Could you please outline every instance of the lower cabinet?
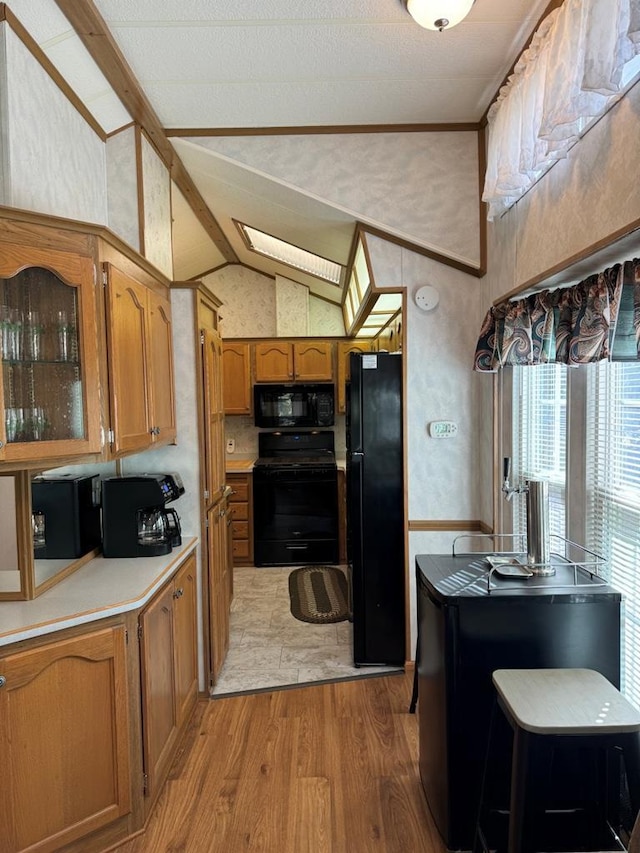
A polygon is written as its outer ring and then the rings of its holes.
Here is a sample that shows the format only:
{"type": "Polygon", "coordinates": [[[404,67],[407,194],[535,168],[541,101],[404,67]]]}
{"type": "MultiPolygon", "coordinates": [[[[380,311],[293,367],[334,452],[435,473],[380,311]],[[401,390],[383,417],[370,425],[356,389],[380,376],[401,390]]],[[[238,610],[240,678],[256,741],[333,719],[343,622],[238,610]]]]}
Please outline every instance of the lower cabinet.
{"type": "Polygon", "coordinates": [[[112,823],[128,813],[131,807],[130,770],[130,729],[125,627],[121,625],[88,631],[82,634],[10,653],[0,659],[0,676],[5,679],[0,690],[0,748],[3,782],[0,786],[0,826],[3,832],[0,847],[4,853],[55,851],[112,823]]]}
{"type": "Polygon", "coordinates": [[[231,515],[231,542],[232,564],[236,566],[242,566],[253,565],[253,531],[252,488],[252,475],[248,473],[237,473],[227,473],[227,484],[232,490],[229,500],[229,511],[231,515]]]}
{"type": "Polygon", "coordinates": [[[209,563],[208,570],[209,575],[208,584],[210,639],[211,646],[210,653],[211,667],[210,680],[212,684],[216,681],[225,660],[229,644],[229,616],[232,584],[229,576],[232,569],[229,563],[228,530],[227,522],[228,503],[226,498],[209,509],[207,516],[208,546],[209,563]]]}
{"type": "Polygon", "coordinates": [[[141,659],[143,753],[145,792],[152,804],[168,773],[175,751],[176,742],[195,704],[197,697],[196,577],[195,557],[191,555],[170,582],[164,586],[140,614],[139,627],[141,659]]]}
{"type": "Polygon", "coordinates": [[[0,853],[97,853],[124,843],[142,829],[168,772],[198,697],[196,586],[196,558],[192,553],[144,608],[0,648],[0,752],[2,767],[0,786],[0,853]]]}

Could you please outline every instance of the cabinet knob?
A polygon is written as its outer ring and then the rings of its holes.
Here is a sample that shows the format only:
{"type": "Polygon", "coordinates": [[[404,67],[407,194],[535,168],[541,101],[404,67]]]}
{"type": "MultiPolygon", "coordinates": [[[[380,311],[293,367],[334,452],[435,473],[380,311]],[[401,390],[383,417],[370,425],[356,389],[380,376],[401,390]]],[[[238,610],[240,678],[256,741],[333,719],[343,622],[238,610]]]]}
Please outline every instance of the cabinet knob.
{"type": "Polygon", "coordinates": [[[4,447],[4,441],[0,440],[0,449],[4,447]]]}
{"type": "Polygon", "coordinates": [[[6,683],[6,679],[4,676],[0,675],[0,688],[4,686],[6,683]]]}
{"type": "Polygon", "coordinates": [[[179,588],[174,592],[173,597],[176,599],[182,597],[184,593],[184,589],[183,588],[179,588]]]}

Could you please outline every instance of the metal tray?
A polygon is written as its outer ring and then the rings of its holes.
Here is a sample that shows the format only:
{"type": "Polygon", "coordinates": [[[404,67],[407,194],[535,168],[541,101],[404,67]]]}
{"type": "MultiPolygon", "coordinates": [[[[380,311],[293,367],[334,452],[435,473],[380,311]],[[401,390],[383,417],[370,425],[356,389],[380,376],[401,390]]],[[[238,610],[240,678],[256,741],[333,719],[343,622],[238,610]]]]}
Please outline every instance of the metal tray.
{"type": "Polygon", "coordinates": [[[524,564],[515,558],[511,557],[493,555],[489,555],[485,557],[494,572],[502,577],[517,578],[528,578],[533,576],[533,572],[524,564]]]}

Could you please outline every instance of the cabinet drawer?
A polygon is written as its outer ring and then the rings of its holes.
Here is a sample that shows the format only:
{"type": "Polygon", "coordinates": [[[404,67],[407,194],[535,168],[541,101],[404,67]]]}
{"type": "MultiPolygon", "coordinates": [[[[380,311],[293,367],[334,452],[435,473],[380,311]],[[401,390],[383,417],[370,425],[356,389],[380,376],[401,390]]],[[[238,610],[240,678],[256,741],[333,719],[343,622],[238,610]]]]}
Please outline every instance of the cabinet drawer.
{"type": "Polygon", "coordinates": [[[229,500],[231,503],[244,502],[248,501],[248,484],[246,481],[242,482],[238,482],[230,481],[229,484],[233,490],[233,492],[230,496],[229,500]]]}
{"type": "Polygon", "coordinates": [[[236,540],[234,539],[232,543],[232,552],[234,558],[241,558],[248,559],[249,555],[249,543],[248,539],[244,539],[236,540]]]}
{"type": "Polygon", "coordinates": [[[232,512],[233,522],[240,521],[247,521],[249,517],[248,508],[248,502],[240,502],[232,504],[232,512]]]}
{"type": "Polygon", "coordinates": [[[232,524],[232,531],[233,539],[248,539],[249,535],[249,528],[248,521],[236,521],[234,520],[232,524]]]}

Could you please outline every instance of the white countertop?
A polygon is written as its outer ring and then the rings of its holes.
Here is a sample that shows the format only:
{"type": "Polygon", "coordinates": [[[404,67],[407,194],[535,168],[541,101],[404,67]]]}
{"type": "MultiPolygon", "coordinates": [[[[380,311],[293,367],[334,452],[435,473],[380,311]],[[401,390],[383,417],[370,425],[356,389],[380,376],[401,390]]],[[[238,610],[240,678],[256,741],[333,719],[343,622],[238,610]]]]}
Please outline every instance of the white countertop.
{"type": "Polygon", "coordinates": [[[43,594],[30,601],[0,601],[0,646],[52,632],[143,607],[173,574],[188,555],[197,547],[197,537],[183,538],[183,544],[165,556],[110,559],[98,556],[43,594]]]}

